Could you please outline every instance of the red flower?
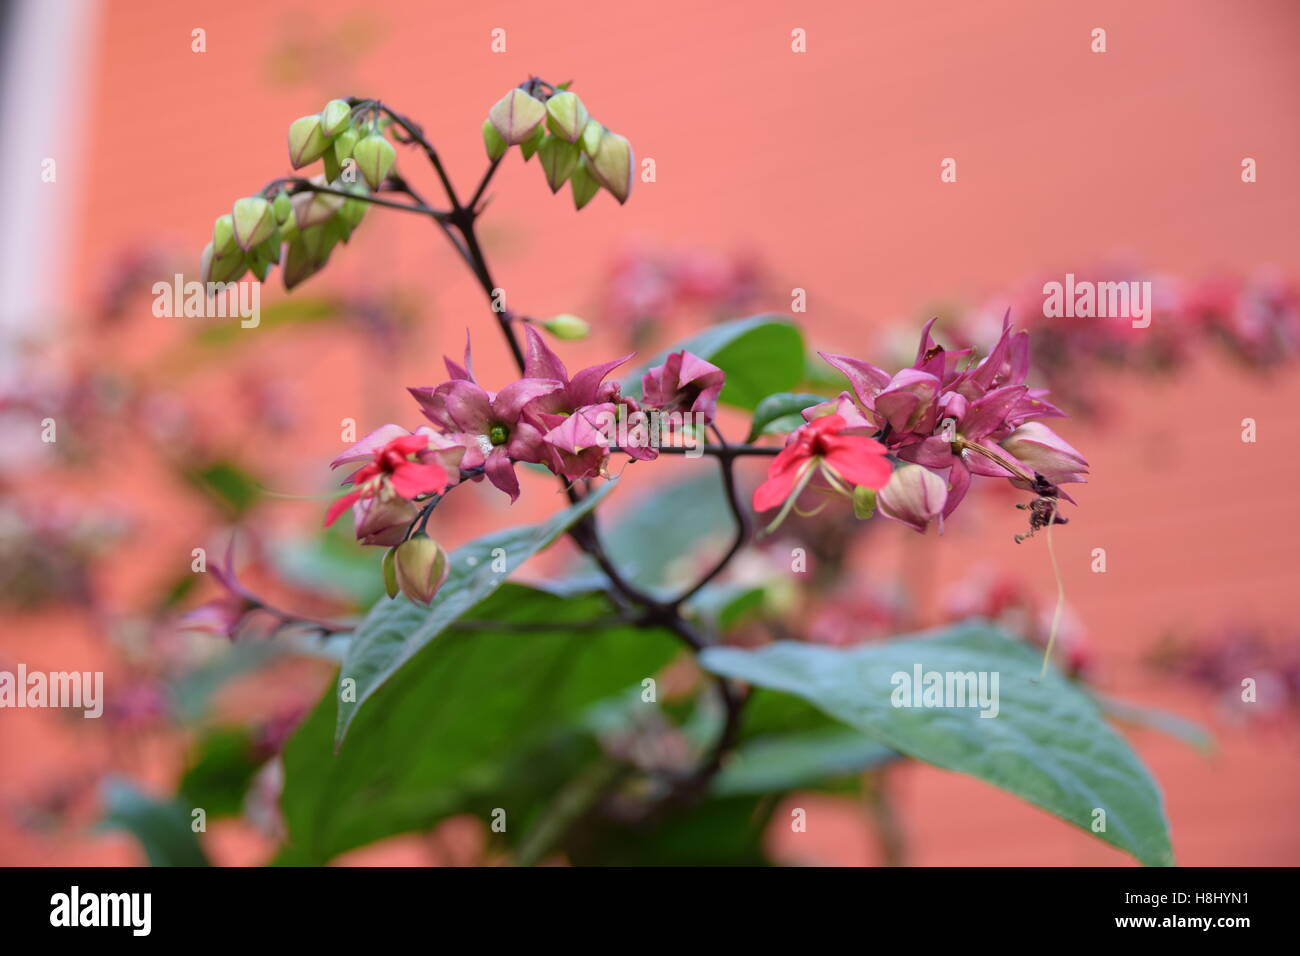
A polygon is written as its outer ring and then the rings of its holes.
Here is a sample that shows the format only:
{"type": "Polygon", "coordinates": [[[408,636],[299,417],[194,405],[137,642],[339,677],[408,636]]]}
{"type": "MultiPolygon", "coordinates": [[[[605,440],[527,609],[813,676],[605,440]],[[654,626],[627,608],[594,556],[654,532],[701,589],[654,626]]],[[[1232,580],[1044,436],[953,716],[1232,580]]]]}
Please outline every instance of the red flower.
{"type": "Polygon", "coordinates": [[[815,419],[791,434],[784,449],[777,455],[769,468],[767,480],[756,489],[753,500],[754,509],[761,512],[785,503],[785,507],[775,523],[779,522],[814,477],[820,477],[834,492],[851,496],[853,487],[881,488],[888,482],[892,469],[884,445],[863,435],[841,434],[846,428],[846,420],[836,413],[815,419]]]}
{"type": "Polygon", "coordinates": [[[408,500],[425,493],[442,494],[451,480],[446,468],[436,460],[420,460],[432,458],[430,434],[424,431],[394,438],[377,449],[371,462],[358,470],[349,479],[353,485],[353,490],[333,503],[326,517],[325,526],[331,525],[343,511],[362,498],[390,492],[408,500]]]}

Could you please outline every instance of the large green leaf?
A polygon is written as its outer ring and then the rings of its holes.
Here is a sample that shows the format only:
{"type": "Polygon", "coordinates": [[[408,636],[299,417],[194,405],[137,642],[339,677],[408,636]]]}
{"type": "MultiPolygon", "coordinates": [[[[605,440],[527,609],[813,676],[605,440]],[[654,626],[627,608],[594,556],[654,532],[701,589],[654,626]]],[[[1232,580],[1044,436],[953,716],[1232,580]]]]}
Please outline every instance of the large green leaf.
{"type": "Polygon", "coordinates": [[[752,442],[762,434],[778,434],[793,431],[806,424],[802,414],[803,410],[826,401],[825,397],[808,393],[795,393],[781,392],[764,397],[754,409],[751,430],[745,441],[752,442]]]}
{"type": "Polygon", "coordinates": [[[640,398],[642,376],[649,368],[662,364],[670,353],[685,349],[726,371],[726,381],[720,396],[720,402],[748,410],[754,409],[763,398],[773,393],[789,391],[798,384],[803,376],[805,364],[803,336],[788,319],[775,315],[761,315],[719,324],[672,346],[627,376],[623,383],[623,393],[640,398]]]}
{"type": "Polygon", "coordinates": [[[895,751],[851,728],[836,726],[823,729],[759,737],[739,747],[714,782],[713,792],[720,796],[769,793],[820,787],[830,779],[854,774],[898,758],[895,751]]]}
{"type": "Polygon", "coordinates": [[[599,486],[579,503],[537,525],[516,527],[490,534],[463,545],[450,556],[450,574],[429,608],[419,607],[400,597],[377,602],[352,636],[340,673],[336,743],[341,743],[357,713],[378,687],[465,613],[499,588],[516,568],[548,546],[593,509],[616,483],[612,480],[599,486]],[[348,679],[356,683],[351,689],[344,685],[348,679]]]}
{"type": "Polygon", "coordinates": [[[1087,693],[1052,670],[1040,681],[1039,653],[983,624],[966,624],[942,632],[846,649],[783,641],[756,649],[710,648],[701,655],[702,666],[716,673],[801,696],[827,713],[896,750],[938,766],[971,774],[1005,789],[1089,831],[1098,807],[1106,811],[1106,829],[1097,835],[1148,864],[1170,864],[1172,855],[1162,797],[1154,781],[1124,740],[1107,725],[1087,693]],[[912,675],[918,665],[925,672],[999,675],[998,712],[993,719],[982,718],[980,708],[951,706],[921,707],[893,706],[894,674],[912,675]]]}
{"type": "MultiPolygon", "coordinates": [[[[585,710],[656,673],[680,648],[668,633],[610,621],[614,611],[604,593],[558,594],[508,582],[433,642],[426,642],[407,664],[374,693],[369,705],[358,713],[341,748],[335,753],[336,695],[331,686],[284,752],[285,782],[282,805],[290,839],[279,863],[314,864],[389,835],[427,828],[448,815],[469,812],[488,818],[495,807],[505,809],[507,830],[525,832],[532,817],[545,806],[553,782],[521,771],[521,761],[533,748],[577,725],[585,710]]],[[[557,765],[571,765],[568,757],[557,757],[557,765]]]]}
{"type": "Polygon", "coordinates": [[[637,497],[633,504],[602,520],[601,541],[606,553],[623,575],[642,587],[654,590],[663,587],[671,577],[674,564],[684,561],[693,572],[692,554],[703,542],[712,541],[725,545],[722,535],[731,527],[732,519],[715,464],[701,463],[702,473],[687,479],[659,484],[637,497]]]}

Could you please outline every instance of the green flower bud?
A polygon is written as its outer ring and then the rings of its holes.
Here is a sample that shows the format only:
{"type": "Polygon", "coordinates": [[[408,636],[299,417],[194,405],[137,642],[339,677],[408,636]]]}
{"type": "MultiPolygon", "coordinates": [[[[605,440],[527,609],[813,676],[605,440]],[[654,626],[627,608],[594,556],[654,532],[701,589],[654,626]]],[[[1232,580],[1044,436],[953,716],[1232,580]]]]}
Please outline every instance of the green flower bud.
{"type": "Polygon", "coordinates": [[[234,237],[240,249],[247,251],[260,244],[274,232],[278,224],[270,202],[259,196],[241,198],[234,203],[232,223],[234,237]]]}
{"type": "Polygon", "coordinates": [[[530,137],[520,144],[520,149],[525,162],[529,161],[532,157],[540,148],[546,137],[545,127],[539,124],[530,137]]]}
{"type": "Polygon", "coordinates": [[[552,193],[557,193],[581,160],[581,149],[575,144],[553,136],[547,136],[538,151],[539,159],[552,193]]]}
{"type": "Polygon", "coordinates": [[[353,157],[356,161],[361,172],[372,189],[378,189],[391,169],[396,157],[395,149],[382,134],[371,134],[360,140],[353,149],[353,157]]]}
{"type": "Polygon", "coordinates": [[[299,238],[300,232],[291,211],[290,215],[280,227],[281,238],[283,242],[291,242],[299,238]]]}
{"type": "Polygon", "coordinates": [[[265,282],[273,265],[271,261],[262,258],[258,256],[255,256],[250,259],[250,269],[259,282],[265,282]]]}
{"type": "Polygon", "coordinates": [[[288,244],[283,272],[283,280],[286,290],[291,290],[321,269],[328,258],[328,254],[319,260],[308,247],[304,234],[288,244]]]}
{"type": "Polygon", "coordinates": [[[489,160],[495,161],[504,156],[510,146],[492,124],[491,119],[485,119],[482,128],[482,133],[485,147],[489,160]]]}
{"type": "Polygon", "coordinates": [[[208,243],[201,257],[201,281],[222,283],[236,281],[248,270],[248,260],[244,253],[238,249],[224,256],[214,255],[212,243],[208,243]]]}
{"type": "Polygon", "coordinates": [[[253,250],[253,255],[272,264],[278,264],[281,257],[282,237],[278,229],[274,234],[253,250]]]}
{"type": "Polygon", "coordinates": [[[584,156],[579,164],[572,172],[570,176],[570,183],[576,210],[580,210],[599,192],[600,184],[591,174],[588,159],[584,156]]]}
{"type": "Polygon", "coordinates": [[[618,134],[606,131],[602,137],[598,149],[592,158],[591,172],[600,184],[613,195],[621,204],[627,201],[631,190],[634,159],[630,144],[626,138],[618,134]]]}
{"type": "Polygon", "coordinates": [[[589,119],[581,134],[580,145],[584,153],[588,156],[594,156],[599,147],[600,141],[605,131],[603,126],[597,121],[593,119],[589,119]]]}
{"type": "Polygon", "coordinates": [[[333,99],[327,103],[320,115],[321,120],[320,125],[322,133],[326,136],[332,138],[339,134],[349,125],[351,117],[351,107],[342,99],[333,99]]]}
{"type": "Polygon", "coordinates": [[[395,555],[397,549],[394,547],[387,550],[381,562],[381,570],[387,596],[394,599],[400,591],[396,575],[395,555]]]}
{"type": "Polygon", "coordinates": [[[563,91],[551,97],[546,103],[547,115],[547,126],[553,134],[570,143],[577,143],[581,137],[589,118],[587,109],[577,95],[568,91],[563,91]]]}
{"type": "Polygon", "coordinates": [[[360,139],[360,135],[356,129],[349,127],[341,132],[335,139],[333,145],[334,157],[341,166],[347,159],[352,157],[355,146],[360,139]]]}
{"type": "MultiPolygon", "coordinates": [[[[347,199],[343,203],[339,213],[340,218],[348,227],[349,233],[358,226],[365,216],[371,204],[361,199],[347,199]]],[[[369,192],[363,184],[358,183],[348,187],[347,191],[360,196],[368,196],[369,192]]]]}
{"type": "Polygon", "coordinates": [[[447,577],[450,569],[449,561],[445,552],[438,543],[423,533],[417,533],[397,547],[394,563],[397,582],[402,593],[414,603],[429,605],[447,577]]]}
{"type": "Polygon", "coordinates": [[[558,339],[566,341],[578,341],[586,338],[590,330],[589,324],[579,317],[569,314],[561,314],[553,317],[542,324],[547,331],[558,339]]]}
{"type": "Polygon", "coordinates": [[[237,246],[233,230],[233,217],[228,213],[217,218],[214,224],[212,245],[216,254],[225,255],[235,250],[237,246]]]}
{"type": "Polygon", "coordinates": [[[328,222],[340,209],[345,201],[343,197],[325,193],[301,192],[294,195],[292,199],[295,221],[300,231],[328,222]]]}
{"type": "Polygon", "coordinates": [[[496,130],[508,145],[522,144],[528,139],[547,116],[546,106],[542,102],[523,90],[516,87],[502,97],[490,110],[488,118],[496,130]]]}
{"type": "Polygon", "coordinates": [[[330,140],[321,130],[321,118],[319,114],[301,117],[291,124],[288,137],[290,162],[296,170],[320,158],[331,144],[330,140]]]}
{"type": "Polygon", "coordinates": [[[292,214],[292,205],[289,193],[285,190],[281,189],[277,194],[272,203],[273,209],[277,221],[282,227],[292,214]]]}
{"type": "Polygon", "coordinates": [[[200,281],[207,282],[210,275],[212,262],[214,257],[214,243],[211,241],[207,243],[202,251],[200,259],[200,281]]]}
{"type": "Polygon", "coordinates": [[[869,519],[874,515],[877,495],[875,490],[865,486],[854,486],[852,500],[855,518],[861,519],[869,519]]]}

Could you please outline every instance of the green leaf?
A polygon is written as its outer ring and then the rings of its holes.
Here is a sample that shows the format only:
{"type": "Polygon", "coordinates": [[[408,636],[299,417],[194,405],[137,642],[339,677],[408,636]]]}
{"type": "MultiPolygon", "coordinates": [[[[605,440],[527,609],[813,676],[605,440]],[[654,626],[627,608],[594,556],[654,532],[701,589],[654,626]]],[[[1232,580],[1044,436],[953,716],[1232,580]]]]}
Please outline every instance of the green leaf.
{"type": "Polygon", "coordinates": [[[516,568],[548,546],[595,508],[616,483],[611,479],[586,496],[582,501],[538,525],[517,527],[493,533],[463,545],[450,556],[451,567],[447,579],[429,608],[421,608],[400,597],[378,601],[353,635],[340,672],[338,719],[335,735],[336,744],[341,744],[358,712],[378,687],[465,613],[499,588],[516,568]],[[345,694],[344,680],[355,681],[354,694],[345,694]]]}
{"type": "Polygon", "coordinates": [[[715,467],[690,479],[658,484],[637,497],[634,503],[603,521],[601,539],[606,553],[621,573],[640,586],[654,590],[664,586],[672,575],[674,565],[688,561],[702,542],[716,542],[731,525],[732,519],[715,467]]]}
{"type": "Polygon", "coordinates": [[[802,334],[788,319],[773,315],[761,315],[719,324],[669,348],[628,376],[623,383],[623,393],[636,398],[641,397],[641,379],[647,370],[664,362],[669,354],[685,349],[726,371],[726,381],[719,400],[726,404],[749,410],[754,409],[764,397],[776,392],[788,391],[799,384],[804,372],[804,344],[802,334]]]}
{"type": "Polygon", "coordinates": [[[800,696],[827,713],[897,751],[941,767],[971,774],[1005,789],[1091,832],[1094,807],[1106,810],[1106,830],[1097,835],[1148,864],[1172,864],[1172,854],[1162,798],[1153,779],[1124,740],[1107,725],[1087,693],[1052,670],[1039,682],[1040,653],[984,624],[967,624],[940,632],[844,650],[810,644],[779,642],[756,649],[709,648],[700,656],[702,666],[716,673],[800,696]],[[916,668],[942,674],[997,673],[999,711],[994,719],[982,718],[980,707],[894,707],[895,674],[912,675],[916,668]]]}
{"type": "Polygon", "coordinates": [[[822,729],[760,737],[738,748],[714,782],[713,792],[720,796],[772,793],[822,786],[829,778],[854,774],[898,758],[895,751],[848,727],[834,726],[822,729]]]}
{"type": "Polygon", "coordinates": [[[232,517],[242,516],[258,501],[262,493],[257,480],[240,465],[229,461],[216,461],[205,465],[185,470],[184,475],[194,486],[204,491],[232,517]]]}
{"type": "Polygon", "coordinates": [[[1108,695],[1094,694],[1094,698],[1105,715],[1118,722],[1155,729],[1183,741],[1206,755],[1214,751],[1214,740],[1206,729],[1195,723],[1163,710],[1143,706],[1108,695]]]}
{"type": "Polygon", "coordinates": [[[179,799],[190,808],[202,808],[209,818],[240,815],[249,787],[260,768],[250,730],[239,727],[225,727],[210,731],[199,742],[195,755],[179,786],[179,799]]]}
{"type": "Polygon", "coordinates": [[[743,795],[708,800],[684,812],[669,817],[656,826],[621,826],[612,822],[590,823],[574,828],[564,847],[573,863],[580,866],[761,866],[770,864],[764,851],[763,839],[777,801],[773,797],[743,795]]]}
{"type": "Polygon", "coordinates": [[[801,412],[806,408],[825,402],[825,397],[807,393],[793,393],[783,392],[766,396],[755,406],[751,428],[745,442],[752,442],[762,434],[772,434],[789,432],[801,427],[805,422],[801,412]]]}
{"type": "Polygon", "coordinates": [[[147,795],[123,778],[109,778],[104,785],[105,814],[101,826],[112,829],[123,829],[129,832],[143,845],[151,866],[205,866],[210,865],[191,827],[191,819],[188,811],[176,802],[163,802],[147,795]]]}
{"type": "MultiPolygon", "coordinates": [[[[332,686],[291,740],[284,753],[285,783],[282,805],[290,839],[278,862],[297,865],[322,863],[347,850],[393,834],[428,828],[447,816],[464,812],[489,817],[494,807],[506,810],[507,830],[523,835],[534,815],[545,809],[548,794],[540,792],[545,774],[535,776],[521,763],[531,748],[576,725],[587,708],[649,678],[679,651],[679,643],[665,631],[609,622],[614,610],[604,593],[559,594],[508,582],[434,641],[426,642],[413,658],[374,693],[367,707],[358,713],[341,748],[334,752],[337,694],[332,686]]],[[[557,762],[568,768],[595,755],[589,748],[557,762]]],[[[563,777],[544,786],[561,786],[563,777]]]]}

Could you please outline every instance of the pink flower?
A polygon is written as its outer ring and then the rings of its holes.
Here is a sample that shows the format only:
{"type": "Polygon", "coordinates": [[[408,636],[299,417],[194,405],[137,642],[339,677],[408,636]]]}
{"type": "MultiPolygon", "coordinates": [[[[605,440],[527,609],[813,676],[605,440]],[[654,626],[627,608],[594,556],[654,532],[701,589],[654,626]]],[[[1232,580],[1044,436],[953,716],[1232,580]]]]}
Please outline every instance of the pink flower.
{"type": "Polygon", "coordinates": [[[911,464],[904,464],[895,470],[877,496],[876,502],[881,513],[908,525],[918,532],[924,533],[932,520],[939,518],[942,531],[942,515],[947,495],[946,484],[942,478],[922,466],[911,464]]]}
{"type": "Polygon", "coordinates": [[[780,505],[784,506],[769,530],[780,523],[812,480],[817,477],[836,493],[851,496],[853,487],[880,488],[889,480],[892,468],[885,454],[885,447],[871,438],[844,433],[846,422],[842,416],[830,414],[815,419],[791,434],[785,447],[774,459],[769,468],[767,480],[754,491],[753,504],[756,511],[763,512],[780,505]]]}
{"type": "Polygon", "coordinates": [[[644,404],[661,410],[702,413],[706,423],[712,422],[716,414],[717,400],[724,383],[725,373],[717,367],[687,351],[683,350],[669,355],[664,364],[653,368],[644,374],[642,381],[644,404]]]}

